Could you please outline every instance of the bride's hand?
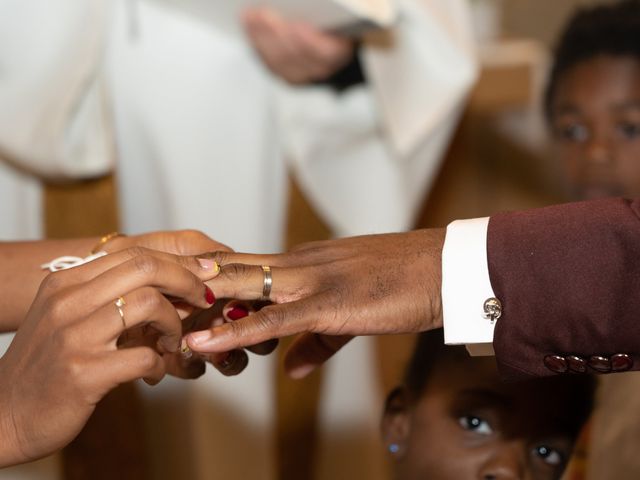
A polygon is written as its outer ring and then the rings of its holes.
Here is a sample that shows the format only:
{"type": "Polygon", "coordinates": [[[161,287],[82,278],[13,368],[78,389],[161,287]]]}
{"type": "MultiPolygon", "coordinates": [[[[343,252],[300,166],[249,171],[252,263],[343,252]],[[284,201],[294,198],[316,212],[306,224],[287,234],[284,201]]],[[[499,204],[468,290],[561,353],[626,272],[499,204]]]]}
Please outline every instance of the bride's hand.
{"type": "MultiPolygon", "coordinates": [[[[130,236],[115,237],[104,246],[107,252],[113,252],[123,249],[138,246],[179,255],[195,255],[210,251],[233,252],[229,247],[196,230],[181,230],[179,231],[161,231],[130,236]]],[[[245,349],[235,349],[228,352],[186,356],[178,353],[167,353],[163,354],[168,374],[181,378],[192,379],[203,375],[205,371],[204,359],[225,376],[232,376],[241,373],[250,362],[245,349]]],[[[184,323],[184,334],[194,331],[217,326],[237,320],[254,311],[250,304],[241,304],[229,315],[233,307],[231,306],[222,311],[223,301],[220,304],[206,311],[195,311],[184,323]]],[[[146,344],[155,340],[146,332],[135,331],[128,334],[127,345],[146,344]]],[[[278,345],[277,340],[263,343],[246,349],[259,355],[269,355],[278,345]]]]}
{"type": "Polygon", "coordinates": [[[7,352],[0,360],[0,466],[29,461],[51,453],[62,447],[76,436],[101,398],[118,384],[141,378],[153,383],[160,381],[166,372],[161,353],[178,351],[181,346],[183,313],[171,301],[178,301],[196,308],[207,309],[216,300],[204,282],[218,273],[213,262],[200,261],[194,257],[180,257],[141,248],[133,248],[106,256],[82,266],[51,274],[44,280],[30,309],[7,352]],[[158,333],[157,344],[118,350],[118,340],[125,331],[143,326],[158,333]],[[125,301],[118,306],[115,302],[121,298],[125,301]]]}

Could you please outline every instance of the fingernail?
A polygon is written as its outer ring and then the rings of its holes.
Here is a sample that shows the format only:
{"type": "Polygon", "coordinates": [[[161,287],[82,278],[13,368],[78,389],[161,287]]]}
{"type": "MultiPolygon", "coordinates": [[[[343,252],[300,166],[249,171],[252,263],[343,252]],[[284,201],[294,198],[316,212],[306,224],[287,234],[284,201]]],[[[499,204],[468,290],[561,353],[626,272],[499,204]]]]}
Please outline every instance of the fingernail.
{"type": "Polygon", "coordinates": [[[207,331],[199,331],[201,332],[196,332],[189,334],[190,343],[194,344],[195,345],[199,345],[206,342],[212,338],[211,332],[207,331]]]}
{"type": "Polygon", "coordinates": [[[236,305],[230,310],[226,313],[227,318],[230,320],[234,321],[245,317],[249,315],[249,310],[244,307],[240,305],[236,305]]]}
{"type": "Polygon", "coordinates": [[[182,338],[181,346],[180,351],[183,359],[190,359],[193,355],[193,353],[189,347],[187,343],[187,342],[186,338],[182,338]]]}
{"type": "Polygon", "coordinates": [[[214,304],[216,300],[215,296],[212,290],[206,285],[205,286],[205,298],[206,302],[210,305],[214,304]]]}
{"type": "Polygon", "coordinates": [[[208,258],[198,257],[197,260],[203,270],[210,271],[214,273],[219,273],[220,269],[220,267],[218,263],[214,260],[208,258]]]}

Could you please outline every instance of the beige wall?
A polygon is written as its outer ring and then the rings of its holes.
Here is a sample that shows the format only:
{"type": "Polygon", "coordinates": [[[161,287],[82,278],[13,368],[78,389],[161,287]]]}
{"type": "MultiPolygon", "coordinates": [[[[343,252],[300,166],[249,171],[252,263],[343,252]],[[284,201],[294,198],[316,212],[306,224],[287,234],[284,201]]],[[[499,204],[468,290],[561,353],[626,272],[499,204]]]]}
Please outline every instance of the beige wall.
{"type": "Polygon", "coordinates": [[[502,0],[503,10],[503,29],[506,34],[521,37],[532,37],[542,41],[547,45],[552,46],[560,30],[571,13],[579,6],[600,3],[610,3],[616,0],[502,0]]]}

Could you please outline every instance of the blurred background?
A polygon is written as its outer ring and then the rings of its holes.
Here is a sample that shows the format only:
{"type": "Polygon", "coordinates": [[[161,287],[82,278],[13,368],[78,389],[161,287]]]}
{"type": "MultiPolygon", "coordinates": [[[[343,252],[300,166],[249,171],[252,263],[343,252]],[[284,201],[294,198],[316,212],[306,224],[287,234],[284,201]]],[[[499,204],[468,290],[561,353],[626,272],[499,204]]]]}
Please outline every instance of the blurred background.
{"type": "MultiPolygon", "coordinates": [[[[349,376],[337,376],[333,364],[302,381],[292,381],[283,374],[279,357],[274,368],[259,370],[271,387],[250,398],[256,408],[272,412],[273,420],[266,432],[262,427],[256,441],[265,446],[267,459],[260,461],[260,475],[244,468],[253,462],[251,423],[222,410],[203,423],[183,411],[190,408],[216,410],[186,392],[187,403],[177,408],[175,401],[149,401],[138,384],[120,388],[106,399],[78,439],[61,454],[34,464],[0,471],[0,479],[64,479],[109,478],[164,479],[189,477],[193,479],[221,478],[256,478],[290,480],[308,479],[389,478],[389,468],[377,430],[385,393],[398,383],[415,338],[402,336],[372,339],[366,343],[355,342],[339,355],[352,366],[349,376]],[[200,444],[213,451],[224,443],[227,466],[210,464],[200,444]],[[205,431],[224,427],[230,430],[243,430],[243,435],[212,440],[205,431]],[[155,425],[159,417],[166,423],[160,431],[155,425]],[[168,436],[176,441],[168,443],[159,437],[168,436]],[[256,406],[263,401],[267,407],[256,406]]],[[[572,0],[469,0],[479,71],[432,181],[421,199],[415,227],[444,226],[454,219],[484,216],[503,210],[542,206],[567,200],[559,169],[550,150],[546,129],[541,112],[541,99],[554,41],[563,25],[577,6],[602,2],[572,0]]],[[[118,191],[113,173],[96,179],[60,182],[43,182],[41,231],[32,231],[33,235],[57,238],[98,235],[123,228],[118,205],[118,191]]],[[[285,246],[332,237],[336,233],[313,204],[295,176],[289,175],[286,196],[285,246]]],[[[567,475],[570,479],[586,478],[588,444],[581,446],[578,462],[567,475]]],[[[210,371],[196,382],[208,382],[218,372],[210,371]]],[[[267,360],[252,357],[251,368],[267,360]]],[[[19,201],[9,206],[19,209],[19,201]]]]}

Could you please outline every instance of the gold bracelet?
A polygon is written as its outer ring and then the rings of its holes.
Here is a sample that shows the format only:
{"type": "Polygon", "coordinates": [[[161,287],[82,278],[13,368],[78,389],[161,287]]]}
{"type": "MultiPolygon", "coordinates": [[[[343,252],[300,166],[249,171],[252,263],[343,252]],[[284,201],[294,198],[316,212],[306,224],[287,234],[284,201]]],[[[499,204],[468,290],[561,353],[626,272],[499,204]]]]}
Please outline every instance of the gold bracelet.
{"type": "Polygon", "coordinates": [[[115,238],[125,236],[125,235],[118,232],[111,232],[101,237],[97,244],[93,248],[89,253],[93,255],[97,253],[102,250],[105,245],[110,241],[115,238]]]}

